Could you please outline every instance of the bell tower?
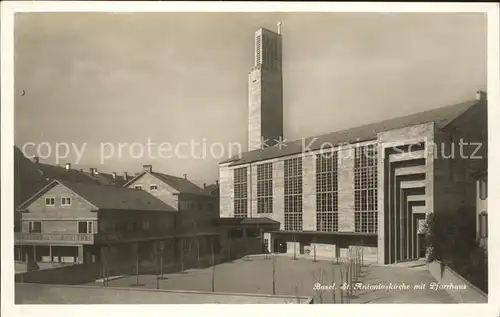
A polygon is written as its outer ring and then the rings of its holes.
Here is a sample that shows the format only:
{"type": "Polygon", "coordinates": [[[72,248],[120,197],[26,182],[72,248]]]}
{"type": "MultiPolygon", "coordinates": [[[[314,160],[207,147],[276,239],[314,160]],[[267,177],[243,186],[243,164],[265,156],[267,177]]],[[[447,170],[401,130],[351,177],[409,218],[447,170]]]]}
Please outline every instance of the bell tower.
{"type": "Polygon", "coordinates": [[[282,45],[281,22],[277,23],[278,33],[262,28],[255,32],[254,42],[255,48],[254,57],[254,65],[249,74],[249,113],[248,150],[250,151],[263,148],[267,146],[272,146],[279,140],[283,139],[283,95],[282,72],[282,45]]]}

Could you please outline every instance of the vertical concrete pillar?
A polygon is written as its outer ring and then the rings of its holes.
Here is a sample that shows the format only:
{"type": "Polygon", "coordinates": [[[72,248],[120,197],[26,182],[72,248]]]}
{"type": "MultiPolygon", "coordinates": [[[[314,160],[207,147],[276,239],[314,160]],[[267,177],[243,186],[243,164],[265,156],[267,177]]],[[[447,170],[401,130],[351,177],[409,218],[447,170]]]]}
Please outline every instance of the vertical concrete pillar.
{"type": "Polygon", "coordinates": [[[354,148],[346,148],[348,149],[343,149],[338,152],[338,228],[339,232],[355,232],[354,196],[355,194],[354,181],[354,172],[355,150],[354,148]]]}
{"type": "Polygon", "coordinates": [[[36,249],[36,245],[33,245],[33,261],[36,262],[37,260],[36,249]]]}
{"type": "Polygon", "coordinates": [[[280,229],[283,230],[284,228],[284,161],[278,161],[273,163],[273,181],[272,179],[273,187],[273,219],[280,222],[280,229]]]}
{"type": "Polygon", "coordinates": [[[78,262],[79,264],[83,264],[84,263],[83,259],[84,255],[83,249],[83,245],[79,245],[77,246],[78,250],[78,262]]]}
{"type": "Polygon", "coordinates": [[[303,185],[302,194],[303,203],[302,218],[302,224],[303,222],[302,230],[309,231],[316,231],[316,168],[315,155],[308,153],[303,157],[302,170],[302,187],[303,185]]]}
{"type": "Polygon", "coordinates": [[[52,245],[49,245],[49,262],[53,262],[52,257],[52,245]]]}

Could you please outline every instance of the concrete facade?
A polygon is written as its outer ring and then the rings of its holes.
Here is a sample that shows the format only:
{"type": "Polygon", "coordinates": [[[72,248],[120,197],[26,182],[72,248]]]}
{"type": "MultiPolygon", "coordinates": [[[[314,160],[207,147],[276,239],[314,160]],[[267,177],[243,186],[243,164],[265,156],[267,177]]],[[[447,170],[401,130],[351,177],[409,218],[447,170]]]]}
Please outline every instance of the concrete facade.
{"type": "Polygon", "coordinates": [[[281,59],[281,35],[266,29],[260,29],[255,34],[255,63],[248,77],[248,116],[249,120],[248,131],[248,150],[253,150],[272,145],[283,137],[283,89],[281,59]]]}
{"type": "MultiPolygon", "coordinates": [[[[329,149],[338,152],[338,233],[351,234],[352,238],[322,243],[334,249],[336,244],[342,245],[340,253],[353,246],[363,246],[371,248],[369,253],[379,263],[393,263],[418,258],[425,255],[425,242],[423,238],[423,225],[428,214],[441,210],[452,211],[463,205],[471,205],[476,203],[476,186],[475,179],[467,175],[483,163],[486,156],[485,133],[483,128],[485,121],[484,104],[479,103],[444,128],[440,128],[432,121],[423,124],[411,125],[378,133],[372,140],[329,149]],[[375,145],[378,151],[377,170],[377,225],[376,242],[372,243],[362,239],[363,234],[355,231],[355,192],[354,183],[355,147],[375,145]],[[458,156],[448,157],[452,146],[458,152],[457,145],[460,140],[465,143],[481,143],[483,148],[470,147],[462,152],[465,156],[475,154],[481,159],[473,160],[458,156]]],[[[232,188],[234,169],[246,167],[249,174],[248,207],[248,217],[266,217],[280,222],[282,232],[284,228],[284,160],[302,156],[302,213],[303,221],[302,232],[313,234],[316,230],[316,155],[322,151],[316,150],[242,164],[225,163],[220,165],[221,201],[221,217],[232,217],[232,188]],[[272,162],[273,174],[273,214],[258,214],[256,205],[257,199],[257,165],[272,162]]],[[[286,241],[287,253],[293,253],[295,248],[302,254],[313,245],[314,236],[303,241],[295,235],[289,235],[286,241]]]]}

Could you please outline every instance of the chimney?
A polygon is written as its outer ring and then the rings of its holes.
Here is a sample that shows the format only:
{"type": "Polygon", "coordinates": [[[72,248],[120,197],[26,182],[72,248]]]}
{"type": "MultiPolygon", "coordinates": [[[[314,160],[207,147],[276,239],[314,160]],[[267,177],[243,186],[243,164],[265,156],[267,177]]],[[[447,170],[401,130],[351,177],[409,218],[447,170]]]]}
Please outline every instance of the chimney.
{"type": "Polygon", "coordinates": [[[219,180],[216,180],[216,185],[219,186],[219,180]]]}
{"type": "Polygon", "coordinates": [[[98,173],[96,168],[90,168],[89,170],[91,175],[97,175],[98,173]]]}
{"type": "Polygon", "coordinates": [[[184,177],[187,181],[187,174],[183,174],[184,177]]]}
{"type": "Polygon", "coordinates": [[[476,92],[476,100],[486,100],[486,92],[480,90],[476,92]]]}
{"type": "Polygon", "coordinates": [[[65,165],[65,169],[67,170],[71,170],[71,164],[70,163],[66,163],[65,165]]]}
{"type": "Polygon", "coordinates": [[[206,183],[203,184],[204,188],[208,187],[207,186],[206,183]]]}
{"type": "Polygon", "coordinates": [[[34,156],[33,159],[33,163],[39,163],[39,157],[38,156],[34,156]]]}
{"type": "Polygon", "coordinates": [[[126,172],[124,172],[124,176],[123,177],[125,181],[128,181],[128,173],[126,172]]]}
{"type": "Polygon", "coordinates": [[[112,172],[112,177],[115,181],[117,174],[116,172],[112,172]]]}
{"type": "Polygon", "coordinates": [[[277,33],[280,34],[281,34],[282,30],[281,29],[282,24],[280,20],[277,24],[277,33]]]}
{"type": "Polygon", "coordinates": [[[152,171],[152,165],[143,165],[143,171],[146,172],[147,172],[151,173],[152,171]]]}

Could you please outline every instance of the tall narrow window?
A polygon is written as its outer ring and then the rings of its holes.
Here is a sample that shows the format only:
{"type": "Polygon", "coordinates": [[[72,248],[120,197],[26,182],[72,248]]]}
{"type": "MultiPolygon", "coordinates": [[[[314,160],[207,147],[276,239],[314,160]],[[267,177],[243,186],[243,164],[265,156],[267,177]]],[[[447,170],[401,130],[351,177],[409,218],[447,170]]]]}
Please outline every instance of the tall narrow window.
{"type": "Polygon", "coordinates": [[[377,189],[377,150],[376,145],[366,145],[368,146],[358,147],[355,150],[355,165],[354,169],[355,177],[355,231],[360,232],[374,233],[377,232],[377,212],[378,208],[377,189]]]}
{"type": "Polygon", "coordinates": [[[257,208],[257,213],[273,213],[273,194],[272,179],[273,181],[272,172],[272,163],[265,163],[257,166],[257,208]]]}
{"type": "Polygon", "coordinates": [[[41,233],[41,222],[39,221],[32,221],[30,222],[29,223],[29,232],[32,233],[41,233]]]}
{"type": "Polygon", "coordinates": [[[248,194],[247,175],[247,167],[242,167],[244,168],[239,168],[234,170],[234,218],[243,218],[247,217],[247,208],[248,210],[247,201],[248,194]]]}
{"type": "Polygon", "coordinates": [[[488,224],[487,226],[488,221],[487,216],[488,216],[486,212],[483,212],[479,214],[479,232],[480,238],[487,238],[488,236],[488,224]]]}
{"type": "Polygon", "coordinates": [[[317,190],[316,201],[316,223],[317,231],[322,231],[327,232],[338,231],[338,153],[336,152],[320,154],[316,155],[316,186],[317,190]]]}
{"type": "Polygon", "coordinates": [[[297,158],[289,159],[284,162],[284,183],[285,187],[284,192],[284,200],[285,204],[284,213],[284,230],[293,231],[301,231],[303,219],[302,218],[302,158],[297,158]]]}
{"type": "Polygon", "coordinates": [[[483,178],[479,180],[479,192],[480,198],[481,200],[485,200],[487,197],[487,181],[486,177],[483,177],[483,178]]]}

